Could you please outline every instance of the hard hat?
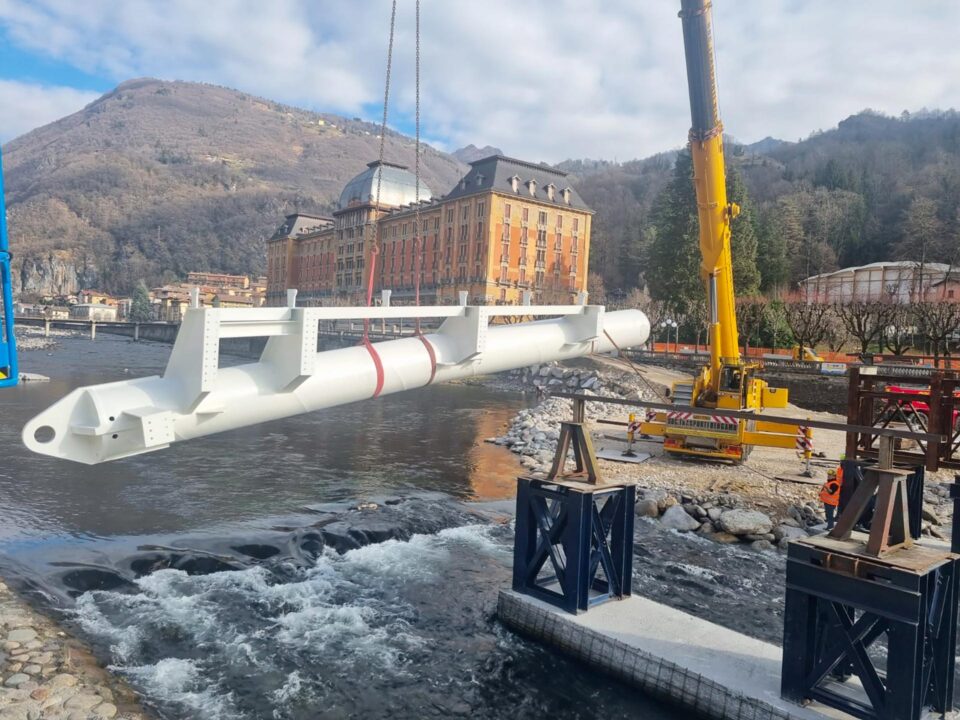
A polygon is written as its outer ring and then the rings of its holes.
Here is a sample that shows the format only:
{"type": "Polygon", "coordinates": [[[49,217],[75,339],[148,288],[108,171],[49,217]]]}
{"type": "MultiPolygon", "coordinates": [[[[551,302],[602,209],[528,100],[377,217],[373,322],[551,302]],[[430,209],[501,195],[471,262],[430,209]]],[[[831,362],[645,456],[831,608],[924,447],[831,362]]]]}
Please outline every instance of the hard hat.
{"type": "Polygon", "coordinates": [[[829,469],[827,474],[828,478],[835,478],[838,472],[834,469],[829,469]]]}

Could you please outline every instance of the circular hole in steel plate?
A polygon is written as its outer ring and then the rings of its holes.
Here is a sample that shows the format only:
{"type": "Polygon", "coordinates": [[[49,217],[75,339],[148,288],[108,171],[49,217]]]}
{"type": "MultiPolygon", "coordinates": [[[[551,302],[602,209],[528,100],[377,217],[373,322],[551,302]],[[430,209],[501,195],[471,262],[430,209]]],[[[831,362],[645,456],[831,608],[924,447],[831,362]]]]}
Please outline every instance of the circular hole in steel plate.
{"type": "Polygon", "coordinates": [[[56,437],[56,433],[53,427],[44,425],[36,429],[34,433],[34,439],[40,443],[49,443],[56,437]]]}

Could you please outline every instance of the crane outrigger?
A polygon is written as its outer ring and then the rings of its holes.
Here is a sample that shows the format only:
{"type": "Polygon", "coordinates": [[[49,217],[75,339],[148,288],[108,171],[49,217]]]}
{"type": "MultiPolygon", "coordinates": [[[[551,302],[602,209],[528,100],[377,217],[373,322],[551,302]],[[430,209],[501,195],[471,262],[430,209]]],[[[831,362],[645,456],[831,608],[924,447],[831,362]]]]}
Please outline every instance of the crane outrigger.
{"type": "Polygon", "coordinates": [[[709,320],[710,361],[693,380],[674,383],[672,393],[673,403],[689,409],[658,413],[640,428],[644,434],[664,437],[664,450],[675,455],[694,456],[739,462],[745,459],[754,445],[793,448],[796,440],[794,427],[724,415],[723,410],[760,412],[765,408],[784,408],[788,403],[787,389],[771,387],[756,375],[760,364],[745,361],[740,352],[736,315],[731,246],[731,223],[741,209],[727,199],[722,125],[719,113],[710,0],[680,0],[692,124],[689,137],[694,172],[693,180],[696,191],[702,276],[706,285],[709,320]]]}

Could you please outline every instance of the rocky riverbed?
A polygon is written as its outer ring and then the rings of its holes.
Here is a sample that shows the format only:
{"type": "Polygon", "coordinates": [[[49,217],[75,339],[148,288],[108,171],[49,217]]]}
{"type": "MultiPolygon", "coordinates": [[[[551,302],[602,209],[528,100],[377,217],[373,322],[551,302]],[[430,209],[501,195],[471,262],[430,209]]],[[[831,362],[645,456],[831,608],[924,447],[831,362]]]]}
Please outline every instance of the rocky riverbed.
{"type": "Polygon", "coordinates": [[[48,349],[54,347],[58,344],[58,340],[67,337],[73,337],[77,334],[73,331],[52,329],[49,332],[49,336],[45,336],[43,328],[30,326],[15,326],[15,335],[18,350],[28,351],[48,349]]]}
{"type": "Polygon", "coordinates": [[[112,718],[122,718],[126,720],[145,720],[150,717],[140,706],[134,693],[125,683],[101,668],[87,647],[61,630],[52,621],[33,610],[5,584],[0,582],[0,702],[0,720],[106,720],[112,718]]]}

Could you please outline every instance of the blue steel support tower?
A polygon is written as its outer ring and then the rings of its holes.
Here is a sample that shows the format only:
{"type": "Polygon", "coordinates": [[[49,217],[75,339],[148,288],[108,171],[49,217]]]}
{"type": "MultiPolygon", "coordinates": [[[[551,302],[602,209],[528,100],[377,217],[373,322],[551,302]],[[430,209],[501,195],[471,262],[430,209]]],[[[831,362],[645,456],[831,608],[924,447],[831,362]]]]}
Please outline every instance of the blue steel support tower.
{"type": "Polygon", "coordinates": [[[0,154],[0,316],[2,323],[0,330],[0,387],[12,386],[18,382],[19,375],[14,330],[14,309],[12,291],[10,256],[7,230],[5,198],[3,185],[2,156],[0,154]]]}

